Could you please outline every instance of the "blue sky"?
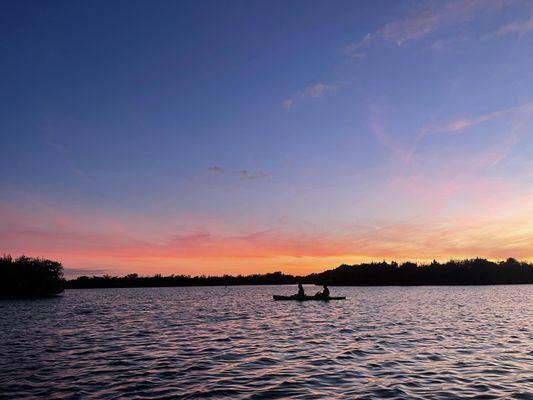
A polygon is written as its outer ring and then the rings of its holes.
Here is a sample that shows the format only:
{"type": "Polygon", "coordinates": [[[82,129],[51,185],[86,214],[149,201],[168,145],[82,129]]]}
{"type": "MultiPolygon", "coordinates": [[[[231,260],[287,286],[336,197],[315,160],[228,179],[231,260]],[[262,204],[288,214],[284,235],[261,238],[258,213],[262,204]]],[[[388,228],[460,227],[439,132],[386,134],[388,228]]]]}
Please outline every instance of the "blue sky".
{"type": "Polygon", "coordinates": [[[2,171],[0,247],[6,252],[58,258],[69,268],[95,268],[111,271],[214,273],[282,269],[293,272],[319,270],[339,262],[375,259],[423,259],[476,256],[532,258],[533,226],[525,222],[531,210],[533,82],[533,1],[467,0],[463,1],[273,2],[239,1],[193,2],[4,2],[0,7],[0,102],[0,130],[3,146],[2,171]]]}

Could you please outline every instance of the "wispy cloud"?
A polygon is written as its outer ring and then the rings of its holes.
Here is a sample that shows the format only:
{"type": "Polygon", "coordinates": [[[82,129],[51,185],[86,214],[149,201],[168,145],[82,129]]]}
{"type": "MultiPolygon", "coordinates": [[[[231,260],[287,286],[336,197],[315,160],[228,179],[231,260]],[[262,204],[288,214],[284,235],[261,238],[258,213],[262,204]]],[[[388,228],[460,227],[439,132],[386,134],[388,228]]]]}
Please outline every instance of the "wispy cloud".
{"type": "Polygon", "coordinates": [[[282,102],[282,106],[287,109],[291,108],[298,102],[307,98],[317,98],[328,92],[336,90],[338,86],[330,85],[320,82],[313,85],[309,86],[302,91],[297,93],[286,99],[282,102]]]}
{"type": "Polygon", "coordinates": [[[369,114],[371,131],[380,144],[390,151],[396,160],[406,161],[407,156],[407,152],[404,147],[396,141],[396,136],[388,130],[385,124],[383,116],[385,113],[383,109],[377,105],[371,105],[369,114]]]}
{"type": "Polygon", "coordinates": [[[345,53],[350,56],[359,58],[363,56],[364,48],[376,43],[383,42],[388,42],[401,46],[410,41],[416,40],[424,37],[443,28],[452,26],[460,23],[464,23],[473,19],[484,12],[498,10],[511,2],[504,0],[456,0],[454,1],[430,2],[423,3],[407,16],[405,18],[389,22],[381,28],[376,31],[369,33],[359,41],[350,44],[345,47],[345,53]]]}
{"type": "Polygon", "coordinates": [[[97,273],[104,269],[109,271],[108,265],[113,265],[126,272],[136,265],[145,265],[142,272],[154,273],[153,265],[166,264],[169,272],[180,273],[179,265],[186,263],[196,264],[196,273],[202,273],[202,267],[213,261],[230,260],[246,260],[247,269],[240,272],[252,272],[261,260],[275,260],[277,264],[289,263],[298,258],[313,258],[315,270],[323,269],[326,257],[337,257],[341,263],[355,257],[370,259],[422,259],[481,256],[500,258],[511,256],[531,259],[533,255],[533,222],[527,217],[533,210],[531,192],[519,197],[515,192],[511,199],[499,204],[500,209],[494,211],[498,218],[483,216],[463,216],[445,220],[430,218],[411,220],[393,224],[376,221],[368,226],[359,226],[347,231],[334,233],[295,231],[280,227],[262,229],[256,226],[245,232],[226,233],[213,231],[209,226],[197,231],[166,235],[158,241],[135,238],[136,230],[110,235],[103,231],[89,232],[85,226],[50,226],[46,217],[17,210],[17,216],[9,230],[0,229],[0,245],[3,250],[18,255],[23,251],[29,255],[49,257],[63,261],[70,272],[88,274],[93,270],[97,273]],[[92,269],[86,266],[95,263],[92,269]]]}
{"type": "MultiPolygon", "coordinates": [[[[402,142],[402,135],[396,135],[394,131],[387,126],[385,109],[376,105],[370,106],[370,123],[374,136],[391,154],[387,189],[390,193],[386,198],[395,198],[397,203],[406,204],[406,210],[415,207],[427,213],[439,213],[455,204],[463,204],[465,208],[470,204],[465,198],[476,198],[475,202],[482,209],[482,204],[513,182],[512,178],[502,180],[490,179],[490,173],[504,160],[508,160],[510,155],[525,134],[529,134],[528,125],[533,115],[533,103],[528,102],[521,105],[474,116],[453,119],[428,126],[420,131],[411,143],[402,142]],[[485,128],[483,124],[489,124],[486,138],[481,145],[471,149],[467,154],[450,146],[430,146],[431,152],[416,152],[418,144],[429,135],[455,135],[468,134],[470,129],[478,126],[485,128]],[[447,160],[440,163],[434,160],[447,160]],[[500,129],[494,130],[497,125],[500,129]]],[[[512,192],[506,191],[507,197],[512,192]]]]}
{"type": "Polygon", "coordinates": [[[438,51],[443,50],[446,46],[445,42],[439,40],[432,43],[432,45],[430,47],[431,50],[435,50],[438,51]]]}
{"type": "Polygon", "coordinates": [[[517,21],[507,24],[503,26],[495,32],[486,36],[485,38],[499,37],[511,34],[518,34],[521,36],[528,32],[533,30],[533,18],[523,21],[517,21]]]}
{"type": "Polygon", "coordinates": [[[503,110],[471,118],[463,118],[457,119],[440,126],[434,127],[428,130],[428,132],[433,133],[458,133],[463,131],[469,128],[497,118],[502,115],[507,114],[511,110],[503,110]]]}
{"type": "MultiPolygon", "coordinates": [[[[476,116],[459,118],[439,124],[428,126],[421,129],[417,134],[410,147],[397,142],[395,135],[391,134],[385,127],[383,119],[383,110],[376,105],[370,106],[370,124],[373,134],[380,143],[391,152],[395,161],[405,164],[409,164],[418,145],[425,138],[429,135],[444,134],[460,134],[471,128],[496,119],[505,117],[514,119],[514,123],[518,126],[533,116],[533,102],[528,102],[518,106],[512,107],[476,116]]],[[[503,147],[508,153],[517,140],[517,138],[511,129],[503,147]]],[[[491,158],[495,152],[491,152],[492,155],[487,158],[491,158]]],[[[497,158],[501,159],[503,158],[500,154],[497,158]]]]}
{"type": "Polygon", "coordinates": [[[533,102],[529,102],[522,105],[501,110],[474,117],[457,119],[439,126],[437,126],[427,129],[426,133],[459,133],[469,128],[503,116],[515,113],[533,114],[533,102]]]}
{"type": "Polygon", "coordinates": [[[423,128],[418,133],[412,145],[409,153],[407,159],[411,158],[418,145],[427,135],[436,134],[458,134],[463,132],[468,129],[498,118],[511,115],[520,115],[523,117],[528,118],[533,115],[533,102],[528,102],[518,106],[504,109],[485,114],[472,117],[459,118],[448,122],[423,128]]]}

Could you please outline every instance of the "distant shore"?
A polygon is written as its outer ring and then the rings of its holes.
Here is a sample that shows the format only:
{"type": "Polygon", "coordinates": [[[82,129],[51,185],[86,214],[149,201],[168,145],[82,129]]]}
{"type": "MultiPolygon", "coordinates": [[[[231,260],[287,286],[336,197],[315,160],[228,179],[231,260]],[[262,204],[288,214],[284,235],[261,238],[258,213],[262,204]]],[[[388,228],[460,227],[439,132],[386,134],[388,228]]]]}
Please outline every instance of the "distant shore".
{"type": "Polygon", "coordinates": [[[188,276],[182,275],[160,276],[139,276],[133,273],[123,277],[103,276],[83,276],[67,281],[66,288],[71,289],[94,288],[155,287],[219,286],[296,284],[300,282],[306,284],[320,284],[327,283],[332,286],[387,286],[448,285],[490,285],[513,284],[533,284],[533,264],[519,261],[510,258],[502,262],[495,262],[479,258],[460,260],[451,260],[445,263],[434,262],[420,265],[410,262],[399,264],[395,262],[368,263],[355,265],[342,265],[334,269],[302,276],[291,275],[280,272],[261,274],[232,276],[228,275],[218,276],[188,276]]]}
{"type": "Polygon", "coordinates": [[[331,286],[414,286],[431,285],[435,286],[454,285],[491,285],[514,284],[533,284],[533,264],[510,258],[505,261],[495,262],[480,258],[459,260],[453,260],[443,263],[435,261],[429,264],[418,264],[411,262],[398,263],[394,262],[367,263],[355,265],[342,265],[334,269],[302,276],[291,275],[280,272],[248,275],[198,276],[175,275],[167,276],[139,276],[135,273],[120,277],[106,275],[102,276],[83,276],[67,281],[63,278],[63,269],[60,262],[37,258],[21,257],[14,259],[9,256],[2,256],[0,263],[0,299],[56,296],[65,289],[104,288],[214,286],[262,285],[295,285],[299,283],[320,285],[326,283],[331,286]]]}

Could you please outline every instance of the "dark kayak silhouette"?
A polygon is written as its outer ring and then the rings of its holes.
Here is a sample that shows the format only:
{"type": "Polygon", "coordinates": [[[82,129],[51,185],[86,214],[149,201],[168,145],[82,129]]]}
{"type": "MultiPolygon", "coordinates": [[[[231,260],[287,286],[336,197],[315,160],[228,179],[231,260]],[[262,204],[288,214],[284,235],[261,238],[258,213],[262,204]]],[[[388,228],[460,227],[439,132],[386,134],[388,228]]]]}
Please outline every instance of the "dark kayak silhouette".
{"type": "Polygon", "coordinates": [[[277,295],[273,295],[273,299],[275,300],[284,301],[292,300],[293,301],[313,301],[311,300],[318,301],[340,300],[342,300],[346,299],[346,297],[316,296],[301,296],[295,295],[289,296],[277,295]]]}
{"type": "Polygon", "coordinates": [[[302,284],[298,282],[298,293],[294,295],[289,296],[277,295],[273,295],[274,300],[283,300],[304,301],[308,301],[312,300],[319,301],[340,300],[344,300],[346,297],[331,297],[329,289],[327,283],[324,283],[322,292],[318,292],[313,296],[309,296],[305,295],[304,289],[302,284]]]}

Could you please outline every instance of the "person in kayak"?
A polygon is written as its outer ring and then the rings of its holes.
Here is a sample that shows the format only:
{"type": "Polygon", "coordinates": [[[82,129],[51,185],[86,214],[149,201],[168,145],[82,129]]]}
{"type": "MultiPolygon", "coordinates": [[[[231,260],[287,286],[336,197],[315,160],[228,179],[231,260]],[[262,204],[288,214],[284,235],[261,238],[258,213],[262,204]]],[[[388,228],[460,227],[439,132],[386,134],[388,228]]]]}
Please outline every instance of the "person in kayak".
{"type": "Polygon", "coordinates": [[[305,295],[304,289],[301,283],[299,283],[298,286],[298,291],[297,296],[300,297],[304,297],[305,295]]]}
{"type": "Polygon", "coordinates": [[[317,292],[315,295],[315,297],[322,297],[327,298],[331,295],[330,294],[327,284],[324,284],[323,287],[323,291],[321,292],[317,292]]]}

